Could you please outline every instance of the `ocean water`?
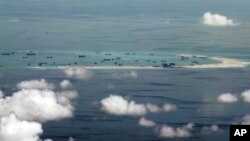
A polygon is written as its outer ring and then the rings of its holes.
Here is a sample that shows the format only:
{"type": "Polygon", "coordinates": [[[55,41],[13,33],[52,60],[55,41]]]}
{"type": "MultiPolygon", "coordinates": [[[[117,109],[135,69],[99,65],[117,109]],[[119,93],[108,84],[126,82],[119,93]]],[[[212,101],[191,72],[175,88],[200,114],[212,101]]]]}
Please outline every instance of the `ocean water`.
{"type": "MultiPolygon", "coordinates": [[[[249,113],[249,104],[242,102],[230,104],[218,103],[217,98],[220,94],[226,92],[239,93],[249,88],[249,69],[218,69],[204,70],[172,69],[170,70],[137,70],[139,75],[137,79],[116,79],[112,78],[112,74],[117,72],[121,73],[125,70],[94,70],[95,77],[89,80],[85,80],[69,79],[74,85],[75,90],[79,91],[79,97],[74,102],[76,109],[74,117],[57,121],[51,121],[44,124],[44,132],[43,137],[58,140],[66,140],[69,136],[73,137],[77,140],[113,140],[117,139],[126,141],[129,140],[181,140],[208,141],[212,139],[218,141],[229,140],[229,125],[239,120],[244,116],[249,113]],[[147,128],[138,126],[138,121],[140,117],[120,116],[109,115],[100,110],[102,105],[95,103],[111,94],[117,94],[126,96],[140,103],[145,103],[149,102],[159,105],[166,103],[177,104],[178,110],[171,112],[167,112],[147,114],[146,118],[154,121],[159,124],[166,124],[175,127],[179,127],[188,123],[195,123],[195,127],[192,131],[192,137],[186,138],[161,138],[153,128],[147,128]],[[212,133],[201,132],[204,126],[209,126],[216,124],[220,127],[220,131],[212,133]],[[110,83],[115,87],[109,88],[110,83]]],[[[44,78],[50,82],[57,84],[66,78],[61,70],[19,70],[8,70],[1,79],[0,83],[2,87],[7,84],[15,88],[15,84],[23,80],[36,79],[44,78]]],[[[2,89],[7,96],[17,90],[2,89]]]]}
{"type": "Polygon", "coordinates": [[[233,103],[220,103],[217,99],[220,94],[227,93],[239,94],[250,88],[250,70],[248,66],[216,68],[186,68],[185,65],[215,64],[220,62],[210,58],[214,57],[227,58],[240,61],[250,62],[250,19],[249,10],[250,2],[246,0],[146,0],[13,0],[0,0],[0,53],[10,53],[10,55],[0,55],[0,89],[8,96],[17,91],[16,84],[25,80],[38,80],[42,78],[57,85],[64,79],[70,80],[75,90],[79,93],[79,97],[72,101],[75,108],[74,117],[55,121],[50,121],[42,124],[44,132],[41,136],[42,139],[49,138],[55,141],[65,141],[71,136],[77,141],[110,141],[114,140],[131,141],[160,141],[164,140],[177,141],[229,141],[229,125],[236,123],[249,113],[249,103],[241,101],[233,103]],[[138,121],[141,117],[133,116],[119,116],[108,114],[102,111],[100,101],[111,94],[115,94],[123,96],[140,103],[151,103],[159,105],[169,103],[177,105],[177,110],[170,112],[150,113],[144,116],[160,125],[164,124],[174,127],[180,127],[188,123],[196,124],[191,132],[192,136],[183,138],[165,138],[160,136],[156,128],[150,128],[139,126],[138,121]],[[202,15],[208,11],[221,14],[238,21],[239,25],[235,26],[215,27],[202,24],[202,15]],[[62,67],[80,67],[88,66],[93,75],[91,79],[84,80],[66,77],[62,67]],[[116,79],[111,75],[126,73],[134,70],[139,76],[134,79],[116,79]],[[203,132],[203,127],[218,124],[219,130],[215,132],[203,132]],[[162,63],[175,63],[176,67],[162,68],[162,63]],[[188,60],[180,58],[182,54],[189,54],[188,60]],[[28,51],[36,55],[27,55],[28,51]],[[207,57],[196,57],[201,54],[207,57]],[[103,59],[111,59],[104,62],[103,59]],[[146,69],[151,66],[154,69],[146,69]],[[81,58],[80,54],[86,56],[81,58]]]}

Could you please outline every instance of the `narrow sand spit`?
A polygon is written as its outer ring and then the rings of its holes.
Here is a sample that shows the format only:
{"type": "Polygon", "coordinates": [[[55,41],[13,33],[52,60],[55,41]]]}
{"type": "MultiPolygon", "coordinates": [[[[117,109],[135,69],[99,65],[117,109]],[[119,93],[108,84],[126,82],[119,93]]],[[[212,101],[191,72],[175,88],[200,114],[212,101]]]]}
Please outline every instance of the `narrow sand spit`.
{"type": "Polygon", "coordinates": [[[208,59],[216,61],[220,62],[219,63],[211,64],[204,64],[188,65],[183,66],[181,67],[188,68],[236,68],[245,67],[250,64],[250,62],[243,61],[235,59],[224,58],[218,57],[208,57],[208,59]]]}

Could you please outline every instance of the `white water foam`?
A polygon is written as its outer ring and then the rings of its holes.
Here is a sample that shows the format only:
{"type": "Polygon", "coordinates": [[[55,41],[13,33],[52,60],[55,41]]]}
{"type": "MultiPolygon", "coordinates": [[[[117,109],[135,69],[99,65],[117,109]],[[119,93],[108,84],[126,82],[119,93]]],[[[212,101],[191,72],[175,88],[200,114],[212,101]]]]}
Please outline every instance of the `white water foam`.
{"type": "MultiPolygon", "coordinates": [[[[211,57],[207,56],[197,55],[197,57],[205,57],[211,60],[217,61],[219,63],[207,64],[202,64],[186,65],[180,67],[189,68],[240,68],[248,66],[250,63],[250,62],[240,60],[229,58],[215,57],[211,57]]],[[[193,56],[191,55],[182,55],[188,57],[193,56]]]]}

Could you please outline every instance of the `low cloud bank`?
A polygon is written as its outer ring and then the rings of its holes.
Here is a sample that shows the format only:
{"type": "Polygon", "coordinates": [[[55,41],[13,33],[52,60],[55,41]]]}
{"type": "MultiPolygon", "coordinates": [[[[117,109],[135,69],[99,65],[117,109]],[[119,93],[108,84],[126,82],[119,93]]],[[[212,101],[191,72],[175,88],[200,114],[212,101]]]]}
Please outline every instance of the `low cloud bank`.
{"type": "Polygon", "coordinates": [[[141,117],[143,118],[140,118],[139,123],[140,126],[149,127],[157,126],[156,125],[156,123],[152,121],[145,118],[146,117],[141,117]]]}
{"type": "Polygon", "coordinates": [[[93,76],[92,72],[82,67],[69,67],[65,69],[64,68],[64,72],[67,77],[71,78],[84,79],[88,79],[92,77],[93,76]]]}
{"type": "Polygon", "coordinates": [[[117,79],[121,79],[130,78],[134,79],[138,77],[138,73],[134,71],[131,71],[127,73],[122,73],[120,74],[116,73],[112,74],[112,77],[117,79]]]}
{"type": "MultiPolygon", "coordinates": [[[[64,118],[68,118],[73,116],[74,107],[72,104],[72,100],[75,99],[78,95],[76,91],[58,91],[60,92],[52,91],[55,89],[55,85],[46,81],[47,80],[42,79],[41,80],[37,80],[23,81],[17,84],[18,91],[14,93],[10,96],[5,96],[1,90],[0,93],[0,141],[53,141],[50,139],[41,140],[40,137],[43,132],[42,126],[41,122],[63,119],[64,118]]],[[[68,87],[69,83],[65,79],[64,83],[67,82],[63,86],[68,87]]],[[[69,141],[74,141],[74,138],[69,138],[69,141]]]]}
{"type": "Polygon", "coordinates": [[[213,125],[209,126],[204,126],[202,129],[203,132],[208,133],[216,132],[220,130],[218,125],[213,125]]]}
{"type": "Polygon", "coordinates": [[[202,21],[204,25],[213,26],[233,26],[238,25],[238,23],[234,21],[234,20],[222,15],[218,14],[214,14],[210,12],[205,12],[203,16],[203,20],[202,18],[203,21],[202,21]]]}
{"type": "Polygon", "coordinates": [[[68,141],[75,141],[75,139],[71,137],[69,137],[68,141]]]}
{"type": "MultiPolygon", "coordinates": [[[[47,139],[43,140],[39,137],[43,134],[42,124],[37,122],[31,121],[22,120],[15,115],[15,113],[11,113],[8,115],[0,118],[0,141],[54,141],[50,139],[47,139]]],[[[75,140],[71,137],[69,137],[68,141],[73,141],[75,140]]]]}
{"type": "Polygon", "coordinates": [[[163,107],[163,111],[168,112],[173,111],[177,109],[176,105],[170,104],[164,104],[163,107]]]}
{"type": "Polygon", "coordinates": [[[72,83],[68,80],[63,80],[60,84],[61,89],[65,89],[72,88],[72,83]]]}
{"type": "MultiPolygon", "coordinates": [[[[250,89],[248,89],[244,91],[237,95],[234,95],[230,93],[223,94],[218,97],[218,101],[221,102],[228,103],[237,102],[239,98],[242,102],[243,101],[247,103],[250,103],[250,89]]],[[[250,125],[250,114],[249,114],[245,116],[239,120],[236,121],[236,123],[246,125],[250,125]]]]}
{"type": "Polygon", "coordinates": [[[237,96],[233,94],[229,93],[224,93],[226,94],[222,94],[217,98],[219,102],[226,103],[231,103],[239,101],[238,100],[237,96]]]}
{"type": "Polygon", "coordinates": [[[181,138],[190,137],[192,136],[191,131],[193,128],[194,124],[190,123],[188,123],[188,124],[182,127],[178,127],[176,128],[166,125],[164,125],[158,129],[157,129],[161,137],[168,138],[181,138]]]}
{"type": "MultiPolygon", "coordinates": [[[[72,104],[72,100],[76,98],[78,94],[76,91],[52,91],[55,89],[55,85],[53,83],[49,83],[44,79],[40,79],[42,80],[37,80],[23,81],[17,84],[19,91],[15,92],[10,96],[5,96],[0,90],[0,116],[6,116],[12,112],[14,112],[20,119],[25,120],[40,122],[44,122],[52,120],[59,120],[65,118],[73,117],[74,107],[72,104]]],[[[65,80],[60,84],[64,88],[68,87],[73,85],[67,80],[65,80]]]]}
{"type": "Polygon", "coordinates": [[[20,89],[44,89],[53,90],[55,89],[55,85],[51,83],[49,83],[44,79],[40,79],[42,80],[35,80],[23,81],[17,84],[17,88],[20,89]]]}
{"type": "Polygon", "coordinates": [[[72,117],[73,115],[74,108],[71,103],[71,99],[75,98],[77,95],[77,93],[73,91],[65,92],[61,94],[50,90],[30,89],[24,89],[14,93],[12,94],[14,95],[10,96],[4,97],[0,99],[0,116],[5,116],[12,112],[16,113],[21,119],[28,120],[43,122],[45,122],[51,120],[59,120],[59,119],[72,117]]]}
{"type": "Polygon", "coordinates": [[[241,96],[237,95],[236,95],[229,93],[222,94],[217,98],[219,102],[226,103],[231,103],[239,101],[239,97],[242,101],[249,103],[250,103],[250,89],[244,91],[239,95],[241,96]]]}
{"type": "Polygon", "coordinates": [[[241,119],[240,124],[245,125],[250,125],[250,114],[249,114],[245,116],[241,119]]]}
{"type": "Polygon", "coordinates": [[[241,96],[243,99],[243,101],[250,103],[250,90],[245,90],[247,91],[242,92],[241,96]]]}
{"type": "Polygon", "coordinates": [[[102,106],[102,111],[103,111],[110,114],[118,115],[137,116],[143,116],[147,114],[148,113],[154,113],[158,112],[163,111],[167,112],[172,111],[176,109],[176,105],[166,104],[162,108],[154,104],[149,103],[147,104],[141,104],[134,102],[136,101],[130,100],[130,101],[121,96],[117,95],[110,95],[110,96],[101,100],[100,102],[102,106]]]}
{"type": "Polygon", "coordinates": [[[157,105],[149,103],[147,105],[146,103],[146,108],[147,108],[149,112],[154,113],[160,112],[161,110],[161,108],[157,105]]]}
{"type": "Polygon", "coordinates": [[[134,101],[129,101],[122,97],[123,96],[114,95],[110,95],[110,96],[102,100],[101,101],[102,106],[102,110],[108,113],[116,115],[125,115],[138,116],[142,116],[146,114],[147,112],[147,111],[146,107],[142,104],[138,104],[134,101]]]}
{"type": "MultiPolygon", "coordinates": [[[[41,124],[37,122],[20,120],[14,113],[12,113],[0,119],[0,140],[3,141],[42,141],[39,136],[43,133],[42,126],[41,124]]],[[[53,141],[48,139],[47,140],[43,140],[46,141],[53,141]]]]}
{"type": "Polygon", "coordinates": [[[0,89],[0,97],[1,99],[4,95],[4,94],[0,89]]]}

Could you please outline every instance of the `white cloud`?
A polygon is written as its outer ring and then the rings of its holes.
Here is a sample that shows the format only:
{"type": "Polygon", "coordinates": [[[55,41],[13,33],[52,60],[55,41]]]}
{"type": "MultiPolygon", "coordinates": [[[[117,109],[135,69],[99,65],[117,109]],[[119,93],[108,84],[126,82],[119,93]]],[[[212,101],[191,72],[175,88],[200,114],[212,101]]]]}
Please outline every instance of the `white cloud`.
{"type": "Polygon", "coordinates": [[[139,124],[140,126],[149,127],[157,126],[156,125],[156,123],[150,120],[145,119],[147,118],[142,117],[141,119],[140,117],[139,124]]]}
{"type": "Polygon", "coordinates": [[[162,112],[160,111],[168,112],[173,111],[177,109],[176,105],[170,104],[165,104],[161,107],[158,107],[160,106],[153,104],[149,103],[147,104],[146,105],[146,106],[149,112],[153,113],[162,112]]]}
{"type": "Polygon", "coordinates": [[[75,141],[75,139],[71,137],[69,137],[68,141],[75,141]]]}
{"type": "Polygon", "coordinates": [[[132,78],[134,79],[138,77],[138,73],[134,71],[130,71],[130,72],[120,74],[116,73],[112,74],[112,77],[118,79],[132,78]]]}
{"type": "MultiPolygon", "coordinates": [[[[64,118],[68,118],[73,116],[74,107],[72,104],[72,99],[76,98],[78,94],[76,91],[65,91],[57,92],[51,91],[55,88],[54,84],[49,83],[42,79],[40,80],[23,81],[16,85],[20,90],[14,93],[10,96],[5,96],[0,90],[0,117],[2,117],[0,120],[0,141],[53,141],[50,139],[46,139],[44,140],[40,139],[40,136],[43,132],[41,123],[37,122],[44,122],[52,120],[58,120],[64,118]]],[[[72,137],[67,141],[75,141],[72,137]]]]}
{"type": "Polygon", "coordinates": [[[0,89],[0,97],[1,99],[4,95],[4,94],[0,89]]]}
{"type": "Polygon", "coordinates": [[[250,125],[250,114],[249,114],[245,116],[244,116],[241,121],[241,124],[246,125],[250,125]]]}
{"type": "Polygon", "coordinates": [[[3,98],[0,98],[0,116],[5,116],[12,112],[15,112],[17,116],[21,119],[26,120],[31,120],[35,121],[44,122],[51,120],[58,120],[64,118],[68,118],[73,116],[74,107],[71,103],[71,99],[75,98],[77,95],[77,93],[73,91],[55,92],[50,90],[30,89],[23,89],[17,92],[16,92],[11,96],[7,96],[3,98]]]}
{"type": "MultiPolygon", "coordinates": [[[[27,121],[21,120],[18,118],[16,116],[13,112],[5,117],[2,117],[0,120],[0,141],[43,141],[40,139],[40,135],[43,133],[42,127],[43,126],[39,123],[31,121],[27,121]]],[[[44,141],[53,141],[48,139],[44,141]]]]}
{"type": "Polygon", "coordinates": [[[250,101],[250,90],[245,90],[247,91],[242,92],[241,97],[242,97],[244,101],[249,103],[250,101]]]}
{"type": "Polygon", "coordinates": [[[64,72],[67,77],[81,79],[88,79],[92,77],[93,75],[90,71],[82,67],[69,67],[65,69],[64,72]]]}
{"type": "Polygon", "coordinates": [[[230,93],[223,93],[225,94],[221,94],[217,99],[219,102],[226,103],[231,103],[239,101],[238,100],[237,96],[230,93]]]}
{"type": "Polygon", "coordinates": [[[55,92],[57,95],[59,99],[63,99],[70,100],[74,99],[78,97],[78,93],[75,91],[68,91],[70,90],[66,91],[55,92]]]}
{"type": "Polygon", "coordinates": [[[47,89],[51,90],[55,89],[55,88],[54,84],[50,83],[49,83],[44,79],[40,79],[42,80],[35,80],[23,81],[17,84],[17,88],[20,89],[47,89]]]}
{"type": "Polygon", "coordinates": [[[157,113],[157,112],[161,111],[161,108],[158,106],[154,104],[148,103],[147,105],[146,103],[146,108],[147,108],[149,112],[153,113],[157,113]]]}
{"type": "Polygon", "coordinates": [[[186,125],[182,127],[190,130],[192,130],[195,125],[193,123],[189,123],[186,125]]]}
{"type": "Polygon", "coordinates": [[[129,101],[122,97],[123,96],[114,95],[110,95],[110,96],[101,100],[102,110],[110,114],[119,115],[123,115],[138,116],[142,116],[146,114],[147,113],[147,109],[146,109],[145,105],[141,104],[137,104],[137,103],[133,101],[129,101]]]}
{"type": "Polygon", "coordinates": [[[203,132],[208,133],[215,132],[219,131],[219,126],[217,125],[212,125],[210,126],[204,126],[202,129],[203,132]]]}
{"type": "Polygon", "coordinates": [[[225,16],[218,14],[214,14],[209,12],[205,12],[203,16],[203,24],[210,26],[231,26],[238,25],[238,23],[237,23],[232,19],[230,19],[225,16]]]}
{"type": "Polygon", "coordinates": [[[159,133],[161,137],[170,138],[176,138],[176,137],[180,138],[187,137],[191,137],[192,135],[190,131],[191,130],[193,129],[194,124],[190,123],[182,127],[174,128],[170,126],[166,125],[163,125],[161,128],[160,126],[159,133]]]}
{"type": "Polygon", "coordinates": [[[165,104],[163,105],[163,109],[166,113],[167,112],[173,111],[177,109],[176,105],[170,104],[165,104]]]}
{"type": "Polygon", "coordinates": [[[68,80],[64,80],[60,83],[60,87],[63,89],[67,89],[72,87],[72,83],[68,80]]]}
{"type": "Polygon", "coordinates": [[[171,104],[164,104],[162,108],[157,105],[149,103],[145,104],[139,104],[134,101],[129,101],[123,97],[118,95],[110,95],[110,96],[101,100],[102,110],[110,114],[119,115],[123,115],[138,116],[142,116],[148,113],[153,113],[162,112],[168,112],[172,111],[176,109],[176,106],[171,104]]]}

